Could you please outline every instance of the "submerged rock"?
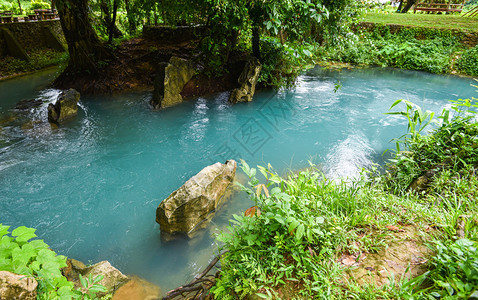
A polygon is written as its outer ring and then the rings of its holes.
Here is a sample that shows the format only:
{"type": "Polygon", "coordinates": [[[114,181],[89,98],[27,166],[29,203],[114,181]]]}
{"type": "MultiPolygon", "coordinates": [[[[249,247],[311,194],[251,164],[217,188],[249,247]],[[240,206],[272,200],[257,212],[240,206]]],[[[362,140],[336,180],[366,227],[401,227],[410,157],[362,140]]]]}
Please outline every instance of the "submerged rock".
{"type": "Polygon", "coordinates": [[[232,91],[229,97],[229,102],[234,104],[238,102],[248,102],[252,101],[255,92],[255,88],[262,68],[262,66],[258,59],[253,59],[248,61],[238,79],[239,87],[232,91]]]}
{"type": "Polygon", "coordinates": [[[15,109],[20,110],[27,110],[35,108],[37,108],[43,104],[43,101],[39,99],[27,99],[19,101],[15,106],[15,109]]]}
{"type": "Polygon", "coordinates": [[[49,104],[48,109],[48,121],[51,123],[59,123],[71,118],[77,115],[78,109],[78,104],[80,97],[80,93],[73,89],[69,89],[69,90],[62,92],[59,96],[55,104],[49,104]]]}
{"type": "Polygon", "coordinates": [[[141,278],[134,276],[125,284],[118,289],[113,295],[112,300],[151,300],[160,298],[161,291],[160,287],[141,278]]]}
{"type": "Polygon", "coordinates": [[[172,234],[177,233],[189,233],[194,230],[197,226],[207,218],[208,214],[216,209],[221,204],[221,199],[226,191],[227,187],[233,182],[237,165],[234,160],[229,160],[224,164],[218,163],[208,166],[191,178],[182,186],[174,192],[158,206],[156,213],[156,222],[160,224],[160,229],[162,233],[172,234]]]}
{"type": "Polygon", "coordinates": [[[22,275],[15,274],[7,271],[0,271],[0,299],[14,299],[35,300],[37,296],[36,290],[39,283],[33,278],[22,275]]]}
{"type": "Polygon", "coordinates": [[[169,63],[160,63],[158,66],[154,87],[153,97],[150,102],[150,103],[155,109],[164,108],[175,105],[182,102],[183,98],[180,94],[183,88],[186,84],[194,75],[196,71],[193,64],[188,60],[172,56],[169,63]]]}

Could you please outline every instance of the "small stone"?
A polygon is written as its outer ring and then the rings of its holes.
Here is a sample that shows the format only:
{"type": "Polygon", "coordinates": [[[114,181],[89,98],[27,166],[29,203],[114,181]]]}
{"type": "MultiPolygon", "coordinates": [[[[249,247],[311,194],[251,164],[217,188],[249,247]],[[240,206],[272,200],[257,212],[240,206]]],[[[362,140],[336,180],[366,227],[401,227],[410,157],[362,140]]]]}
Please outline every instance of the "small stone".
{"type": "Polygon", "coordinates": [[[88,278],[91,274],[93,279],[102,274],[104,277],[98,284],[105,286],[108,292],[104,293],[98,292],[96,297],[100,298],[106,295],[115,291],[129,280],[129,278],[123,274],[117,269],[112,266],[108,261],[102,261],[86,269],[83,277],[88,278]]]}
{"type": "Polygon", "coordinates": [[[67,259],[66,264],[67,262],[67,267],[66,267],[62,269],[62,273],[68,280],[76,283],[77,281],[79,284],[79,274],[84,274],[87,267],[85,264],[80,261],[73,259],[67,259]]]}
{"type": "Polygon", "coordinates": [[[72,118],[76,116],[78,111],[78,104],[80,97],[80,93],[73,89],[69,89],[69,90],[62,92],[59,96],[55,104],[48,104],[48,121],[51,123],[60,123],[68,119],[72,118]]]}

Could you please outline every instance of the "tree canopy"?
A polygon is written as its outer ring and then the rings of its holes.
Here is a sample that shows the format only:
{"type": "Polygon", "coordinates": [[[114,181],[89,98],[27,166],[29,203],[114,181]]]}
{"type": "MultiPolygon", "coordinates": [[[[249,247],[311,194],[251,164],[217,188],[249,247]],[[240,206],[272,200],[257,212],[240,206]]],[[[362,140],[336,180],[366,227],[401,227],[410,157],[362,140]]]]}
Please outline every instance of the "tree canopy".
{"type": "Polygon", "coordinates": [[[104,61],[108,53],[104,48],[107,40],[110,45],[114,37],[133,36],[146,24],[181,25],[203,25],[207,30],[198,45],[198,49],[211,64],[219,68],[227,61],[230,53],[241,40],[244,51],[250,51],[252,55],[263,61],[263,51],[261,47],[261,40],[265,38],[278,39],[282,45],[288,42],[302,43],[312,41],[322,43],[329,42],[341,34],[348,25],[357,15],[357,1],[349,0],[178,0],[59,0],[56,4],[62,20],[62,24],[70,51],[70,59],[69,70],[97,72],[99,62],[104,61]],[[97,33],[103,37],[104,43],[97,38],[97,33]]]}

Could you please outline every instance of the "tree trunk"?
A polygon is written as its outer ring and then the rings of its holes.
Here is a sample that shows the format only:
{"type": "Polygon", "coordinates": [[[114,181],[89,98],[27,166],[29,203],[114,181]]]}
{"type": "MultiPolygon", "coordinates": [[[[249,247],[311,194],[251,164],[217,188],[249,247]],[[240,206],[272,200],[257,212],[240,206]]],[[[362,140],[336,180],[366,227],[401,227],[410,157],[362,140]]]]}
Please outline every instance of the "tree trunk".
{"type": "Polygon", "coordinates": [[[401,12],[402,13],[407,13],[412,6],[416,3],[416,0],[408,0],[407,3],[407,4],[403,9],[401,12]]]}
{"type": "Polygon", "coordinates": [[[112,42],[115,31],[120,32],[115,23],[116,21],[117,12],[118,6],[118,0],[114,0],[113,5],[113,16],[109,26],[109,38],[108,43],[111,44],[112,42]]]}
{"type": "Polygon", "coordinates": [[[20,15],[22,15],[23,14],[20,0],[18,0],[19,9],[20,11],[20,15]]]}
{"type": "MultiPolygon", "coordinates": [[[[104,16],[101,21],[105,29],[106,28],[105,32],[110,36],[113,34],[113,38],[117,38],[122,37],[122,33],[118,28],[115,23],[116,22],[112,20],[108,3],[104,0],[100,1],[100,8],[104,16]],[[110,27],[113,26],[113,28],[110,27]]],[[[115,1],[116,7],[117,5],[117,0],[113,0],[115,1]]],[[[115,12],[112,13],[115,15],[115,12]]],[[[109,43],[111,43],[110,40],[109,43]]]]}
{"type": "Polygon", "coordinates": [[[88,14],[88,0],[64,0],[56,3],[60,18],[62,29],[68,46],[69,56],[69,63],[63,74],[77,74],[81,73],[94,74],[98,74],[99,71],[98,62],[110,59],[112,56],[106,49],[99,39],[96,33],[92,27],[90,21],[88,14]]]}
{"type": "Polygon", "coordinates": [[[135,17],[131,8],[129,0],[125,0],[125,7],[127,14],[128,23],[129,27],[129,33],[131,34],[135,34],[137,25],[136,27],[135,17]]]}
{"type": "Polygon", "coordinates": [[[403,0],[400,0],[398,8],[397,7],[397,12],[401,12],[402,7],[403,3],[403,0]]]}
{"type": "Polygon", "coordinates": [[[254,24],[252,28],[252,46],[253,56],[260,60],[261,62],[260,43],[260,29],[258,25],[254,24]]]}

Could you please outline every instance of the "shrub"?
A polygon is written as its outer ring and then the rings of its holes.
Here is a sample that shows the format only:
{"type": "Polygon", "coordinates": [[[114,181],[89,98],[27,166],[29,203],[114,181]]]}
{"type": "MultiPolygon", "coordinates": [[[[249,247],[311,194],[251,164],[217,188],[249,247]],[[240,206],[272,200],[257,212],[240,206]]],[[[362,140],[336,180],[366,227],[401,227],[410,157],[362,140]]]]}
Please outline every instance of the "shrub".
{"type": "Polygon", "coordinates": [[[284,87],[289,88],[293,86],[304,65],[311,62],[312,56],[315,46],[312,44],[302,43],[304,44],[292,43],[294,44],[286,43],[282,44],[278,38],[272,38],[269,37],[261,39],[261,52],[263,65],[259,79],[260,82],[267,86],[278,87],[284,87]]]}
{"type": "Polygon", "coordinates": [[[51,8],[50,4],[41,0],[31,0],[31,4],[30,9],[49,9],[51,8]]]}
{"type": "Polygon", "coordinates": [[[476,76],[478,76],[478,45],[477,45],[473,48],[467,49],[456,63],[459,70],[460,70],[469,75],[476,76]]]}

